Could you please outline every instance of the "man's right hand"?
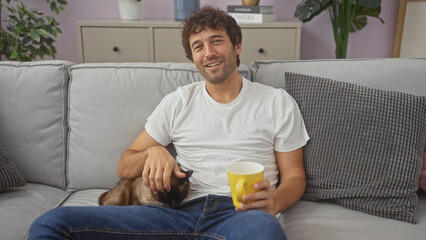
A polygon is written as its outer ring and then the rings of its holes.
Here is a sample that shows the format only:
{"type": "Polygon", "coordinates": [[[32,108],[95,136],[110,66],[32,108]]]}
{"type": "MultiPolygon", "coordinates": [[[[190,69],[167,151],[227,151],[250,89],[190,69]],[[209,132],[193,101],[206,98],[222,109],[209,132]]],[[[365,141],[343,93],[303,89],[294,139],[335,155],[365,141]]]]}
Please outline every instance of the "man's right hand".
{"type": "Polygon", "coordinates": [[[185,173],[181,172],[179,167],[175,159],[171,155],[165,147],[161,146],[153,146],[146,150],[148,155],[143,168],[142,175],[143,180],[144,184],[152,190],[156,195],[158,192],[171,191],[170,178],[171,174],[173,174],[179,178],[183,178],[186,176],[185,173]]]}
{"type": "Polygon", "coordinates": [[[156,141],[144,130],[133,142],[125,152],[124,150],[117,168],[117,174],[120,179],[130,179],[142,176],[144,182],[154,193],[167,191],[171,191],[170,182],[170,177],[172,173],[179,178],[185,178],[185,173],[181,172],[175,160],[164,146],[156,141]]]}

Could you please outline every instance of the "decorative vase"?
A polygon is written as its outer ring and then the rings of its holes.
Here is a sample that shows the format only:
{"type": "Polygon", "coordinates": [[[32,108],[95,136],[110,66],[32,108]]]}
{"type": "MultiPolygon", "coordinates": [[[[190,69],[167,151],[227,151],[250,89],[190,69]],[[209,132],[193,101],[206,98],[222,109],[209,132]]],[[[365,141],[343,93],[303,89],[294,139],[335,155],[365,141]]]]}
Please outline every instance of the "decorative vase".
{"type": "Polygon", "coordinates": [[[175,20],[178,21],[183,21],[185,18],[190,16],[192,12],[198,10],[200,7],[200,0],[174,0],[174,10],[175,20]]]}
{"type": "Polygon", "coordinates": [[[118,0],[118,4],[120,16],[122,20],[139,20],[141,11],[141,1],[133,0],[118,0]]]}
{"type": "Polygon", "coordinates": [[[257,6],[259,4],[259,0],[242,0],[242,4],[248,6],[257,6]]]}

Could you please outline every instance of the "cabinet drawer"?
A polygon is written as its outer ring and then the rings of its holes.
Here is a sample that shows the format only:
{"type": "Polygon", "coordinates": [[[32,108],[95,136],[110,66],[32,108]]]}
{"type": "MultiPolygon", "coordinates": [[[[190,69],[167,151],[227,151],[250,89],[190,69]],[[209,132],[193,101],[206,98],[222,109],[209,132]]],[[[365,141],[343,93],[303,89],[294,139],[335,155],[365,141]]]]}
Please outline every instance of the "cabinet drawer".
{"type": "Polygon", "coordinates": [[[84,62],[150,62],[149,39],[149,32],[148,28],[137,28],[115,27],[82,27],[82,37],[83,59],[84,62]]]}
{"type": "Polygon", "coordinates": [[[298,56],[295,49],[297,37],[297,32],[295,28],[284,28],[280,29],[274,28],[267,29],[257,28],[243,28],[242,31],[243,38],[242,53],[240,57],[242,63],[249,64],[255,60],[295,60],[298,56]]]}
{"type": "Polygon", "coordinates": [[[154,62],[190,62],[185,56],[185,52],[181,43],[181,33],[179,28],[154,28],[154,62]]]}

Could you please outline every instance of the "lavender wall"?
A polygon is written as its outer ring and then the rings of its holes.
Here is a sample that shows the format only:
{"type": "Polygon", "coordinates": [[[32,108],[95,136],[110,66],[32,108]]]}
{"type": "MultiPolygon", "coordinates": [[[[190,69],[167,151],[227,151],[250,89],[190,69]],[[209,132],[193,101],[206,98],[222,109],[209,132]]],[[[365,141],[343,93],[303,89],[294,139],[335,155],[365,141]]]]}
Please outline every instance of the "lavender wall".
{"type": "MultiPolygon", "coordinates": [[[[68,0],[69,4],[66,7],[66,13],[59,16],[57,18],[61,25],[64,33],[58,37],[56,44],[57,50],[57,59],[62,59],[74,62],[79,62],[78,51],[77,37],[75,21],[105,19],[119,19],[117,0],[68,0]]],[[[364,58],[369,57],[373,58],[390,57],[392,56],[393,43],[398,4],[398,0],[383,0],[381,17],[385,20],[385,24],[381,24],[379,20],[371,18],[368,19],[368,25],[361,31],[350,35],[347,58],[364,58]]],[[[331,25],[328,12],[324,12],[309,22],[304,24],[302,30],[301,59],[317,59],[334,58],[334,43],[331,25]]],[[[168,19],[173,20],[173,0],[142,0],[142,18],[168,19]]],[[[274,5],[278,17],[284,19],[294,19],[293,15],[296,5],[302,0],[260,0],[261,5],[274,5]]],[[[210,4],[226,11],[226,5],[232,5],[241,4],[241,0],[201,0],[201,5],[210,4]]],[[[45,0],[24,0],[30,7],[39,9],[49,13],[45,0]]]]}

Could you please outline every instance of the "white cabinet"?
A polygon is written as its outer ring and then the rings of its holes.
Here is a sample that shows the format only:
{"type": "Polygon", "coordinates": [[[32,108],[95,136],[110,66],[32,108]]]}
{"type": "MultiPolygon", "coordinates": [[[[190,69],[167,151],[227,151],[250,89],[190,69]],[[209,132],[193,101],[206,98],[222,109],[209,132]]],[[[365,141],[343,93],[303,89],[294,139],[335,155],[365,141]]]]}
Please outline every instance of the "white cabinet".
{"type": "MultiPolygon", "coordinates": [[[[77,27],[80,58],[80,62],[187,62],[180,39],[180,22],[152,20],[154,21],[116,21],[91,21],[77,22],[77,27]]],[[[290,21],[280,21],[260,24],[240,24],[243,36],[243,50],[240,58],[242,63],[248,65],[255,60],[271,59],[280,60],[295,60],[299,59],[300,49],[301,23],[290,21]]]]}

